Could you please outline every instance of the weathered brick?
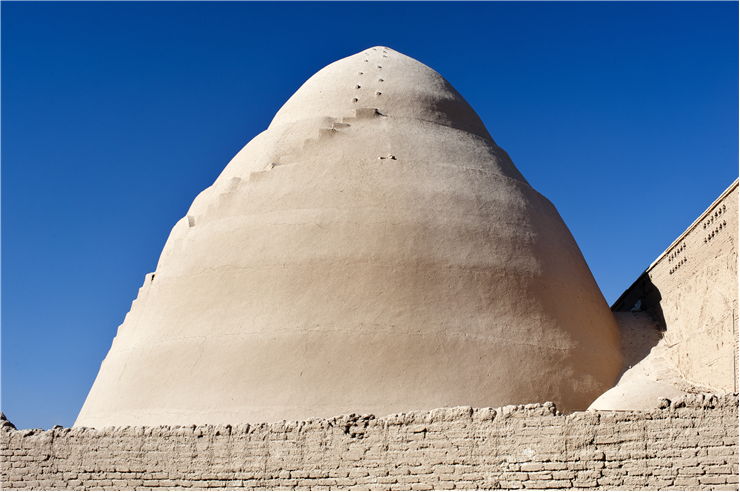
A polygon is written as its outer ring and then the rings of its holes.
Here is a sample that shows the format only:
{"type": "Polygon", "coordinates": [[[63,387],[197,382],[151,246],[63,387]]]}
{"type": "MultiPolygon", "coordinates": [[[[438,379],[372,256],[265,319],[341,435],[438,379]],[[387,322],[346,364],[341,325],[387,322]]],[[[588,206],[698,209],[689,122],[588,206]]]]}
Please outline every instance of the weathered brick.
{"type": "Polygon", "coordinates": [[[705,473],[705,469],[700,466],[692,466],[690,467],[681,467],[678,472],[679,476],[686,476],[684,475],[692,476],[701,475],[705,473]]]}
{"type": "Polygon", "coordinates": [[[579,478],[572,481],[572,485],[573,487],[584,488],[589,488],[589,489],[597,487],[597,480],[595,479],[581,479],[579,478]]]}
{"type": "Polygon", "coordinates": [[[543,471],[541,472],[530,472],[529,475],[529,480],[537,480],[535,481],[549,480],[553,479],[553,476],[551,472],[547,471],[543,471]]]}
{"type": "Polygon", "coordinates": [[[545,489],[568,488],[572,486],[572,482],[569,480],[545,480],[541,481],[535,480],[531,480],[523,482],[524,488],[545,489]]]}
{"type": "Polygon", "coordinates": [[[575,472],[567,470],[559,470],[561,471],[556,471],[552,472],[552,478],[558,480],[562,479],[569,480],[574,479],[576,474],[575,472]]]}
{"type": "Polygon", "coordinates": [[[676,486],[688,488],[695,487],[699,485],[699,480],[695,477],[690,477],[678,476],[674,481],[674,485],[676,486]]]}
{"type": "Polygon", "coordinates": [[[725,476],[699,476],[699,483],[705,485],[703,484],[711,485],[720,484],[724,484],[728,481],[725,476]]]}
{"type": "Polygon", "coordinates": [[[423,490],[421,491],[429,490],[433,490],[434,488],[431,484],[425,483],[413,483],[415,484],[411,484],[411,490],[423,490]]]}
{"type": "Polygon", "coordinates": [[[544,464],[540,463],[525,463],[520,465],[520,470],[524,472],[537,472],[545,470],[544,464]]]}

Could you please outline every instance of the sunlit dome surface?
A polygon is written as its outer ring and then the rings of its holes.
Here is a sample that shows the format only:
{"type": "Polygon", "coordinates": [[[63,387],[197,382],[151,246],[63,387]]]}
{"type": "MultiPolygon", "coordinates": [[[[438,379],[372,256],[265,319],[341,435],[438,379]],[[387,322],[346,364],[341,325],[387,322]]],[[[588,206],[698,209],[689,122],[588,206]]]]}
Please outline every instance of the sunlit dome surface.
{"type": "Polygon", "coordinates": [[[310,78],[280,109],[267,130],[246,145],[173,228],[154,274],[148,275],[103,364],[75,425],[89,426],[256,422],[326,417],[346,413],[389,413],[462,405],[487,406],[554,400],[562,410],[584,409],[614,383],[621,365],[616,324],[573,238],[554,207],[525,181],[505,152],[494,143],[477,114],[443,77],[428,67],[389,48],[375,47],[331,64],[310,78]]]}

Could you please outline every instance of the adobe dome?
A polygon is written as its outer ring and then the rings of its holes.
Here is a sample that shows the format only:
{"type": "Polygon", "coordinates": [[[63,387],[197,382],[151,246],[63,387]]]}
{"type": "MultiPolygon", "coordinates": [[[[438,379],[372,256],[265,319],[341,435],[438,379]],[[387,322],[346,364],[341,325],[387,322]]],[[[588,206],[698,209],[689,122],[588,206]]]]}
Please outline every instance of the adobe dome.
{"type": "Polygon", "coordinates": [[[382,414],[460,405],[491,406],[552,400],[563,410],[584,409],[614,383],[621,365],[616,324],[576,244],[555,208],[526,182],[504,151],[495,144],[475,112],[439,73],[391,49],[377,47],[333,63],[310,78],[278,112],[268,129],[249,142],[232,160],[213,185],[202,192],[172,231],[154,274],[148,275],[105,360],[75,425],[81,426],[229,423],[306,419],[354,412],[382,414]]]}

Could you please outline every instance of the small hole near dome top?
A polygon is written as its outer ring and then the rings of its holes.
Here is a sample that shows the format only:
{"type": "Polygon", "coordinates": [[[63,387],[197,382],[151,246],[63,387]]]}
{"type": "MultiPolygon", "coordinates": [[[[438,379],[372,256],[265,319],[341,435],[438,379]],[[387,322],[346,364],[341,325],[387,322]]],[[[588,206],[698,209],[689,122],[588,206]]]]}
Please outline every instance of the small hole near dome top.
{"type": "Polygon", "coordinates": [[[364,72],[358,72],[359,75],[364,75],[364,72]]]}
{"type": "Polygon", "coordinates": [[[353,98],[352,101],[354,103],[356,103],[360,100],[357,98],[353,98]]]}
{"type": "Polygon", "coordinates": [[[384,79],[380,78],[379,77],[378,82],[384,82],[384,79]]]}
{"type": "Polygon", "coordinates": [[[358,83],[355,87],[356,89],[360,89],[361,87],[358,83]]]}

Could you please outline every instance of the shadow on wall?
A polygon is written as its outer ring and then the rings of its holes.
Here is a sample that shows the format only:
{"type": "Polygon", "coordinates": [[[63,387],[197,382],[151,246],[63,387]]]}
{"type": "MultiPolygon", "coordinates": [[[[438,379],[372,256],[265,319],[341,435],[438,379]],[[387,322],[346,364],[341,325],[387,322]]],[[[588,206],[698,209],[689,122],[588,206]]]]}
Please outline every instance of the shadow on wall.
{"type": "Polygon", "coordinates": [[[625,323],[623,317],[618,316],[622,338],[622,350],[624,358],[624,371],[635,365],[646,357],[662,337],[662,333],[666,331],[666,324],[661,305],[662,296],[659,289],[655,286],[647,273],[643,273],[622,295],[611,307],[616,316],[620,313],[631,313],[636,316],[643,315],[649,316],[653,323],[625,323]]]}

